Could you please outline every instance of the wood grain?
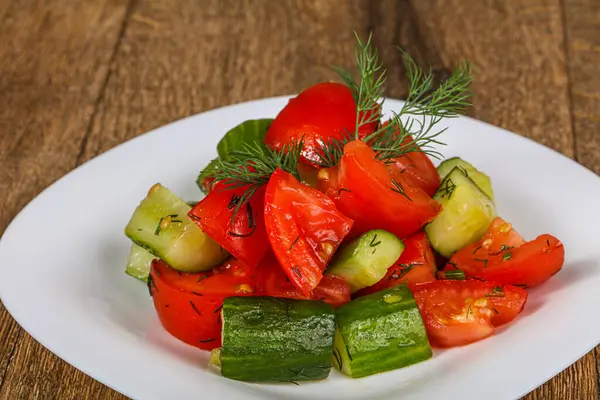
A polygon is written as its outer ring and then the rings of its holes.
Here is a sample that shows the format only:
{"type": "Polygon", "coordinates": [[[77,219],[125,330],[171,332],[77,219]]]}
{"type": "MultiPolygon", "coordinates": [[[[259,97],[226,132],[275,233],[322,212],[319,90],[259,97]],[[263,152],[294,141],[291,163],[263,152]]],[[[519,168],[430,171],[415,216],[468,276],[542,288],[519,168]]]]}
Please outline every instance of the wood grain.
{"type": "MultiPolygon", "coordinates": [[[[400,45],[420,63],[432,65],[440,78],[463,57],[473,63],[475,76],[473,116],[534,139],[578,160],[596,172],[600,172],[600,5],[597,0],[331,0],[224,0],[105,0],[92,2],[60,0],[0,0],[0,201],[0,235],[19,210],[41,190],[79,164],[135,136],[172,121],[219,106],[262,97],[294,93],[316,82],[335,78],[328,65],[353,66],[352,30],[364,36],[371,30],[384,58],[389,75],[387,95],[402,98],[406,93],[406,82],[396,45],[400,45]]],[[[62,362],[23,332],[0,305],[0,398],[120,399],[124,397],[62,362]]],[[[600,399],[598,380],[599,358],[597,349],[533,392],[527,399],[600,399]]]]}
{"type": "Polygon", "coordinates": [[[421,1],[417,0],[410,3],[414,9],[421,39],[433,53],[437,53],[444,66],[448,67],[465,57],[472,65],[474,72],[474,107],[470,112],[474,117],[508,129],[536,140],[568,155],[573,156],[573,145],[569,111],[569,106],[560,4],[558,0],[537,0],[503,1],[484,0],[474,1],[451,0],[421,1]]]}
{"type": "Polygon", "coordinates": [[[195,0],[141,2],[134,10],[103,99],[100,104],[82,159],[87,159],[120,143],[124,140],[185,116],[223,105],[269,96],[290,94],[317,82],[334,78],[329,68],[331,62],[346,66],[353,66],[352,29],[365,34],[368,25],[367,1],[295,1],[275,2],[268,0],[259,0],[240,2],[204,1],[201,8],[195,0]]]}
{"type": "MultiPolygon", "coordinates": [[[[76,166],[76,161],[98,97],[104,86],[110,61],[125,17],[126,4],[118,0],[97,1],[92,8],[87,1],[32,1],[0,1],[0,203],[0,234],[4,231],[8,223],[26,203],[44,188],[76,166]]],[[[0,398],[7,399],[33,398],[75,398],[85,393],[103,393],[104,387],[58,359],[23,332],[9,316],[4,308],[0,305],[0,398]]]]}
{"type": "Polygon", "coordinates": [[[573,126],[575,137],[575,149],[578,161],[596,173],[600,174],[600,78],[600,15],[600,2],[596,0],[565,0],[565,13],[566,37],[568,38],[567,55],[569,62],[569,71],[571,103],[573,118],[573,126]]]}

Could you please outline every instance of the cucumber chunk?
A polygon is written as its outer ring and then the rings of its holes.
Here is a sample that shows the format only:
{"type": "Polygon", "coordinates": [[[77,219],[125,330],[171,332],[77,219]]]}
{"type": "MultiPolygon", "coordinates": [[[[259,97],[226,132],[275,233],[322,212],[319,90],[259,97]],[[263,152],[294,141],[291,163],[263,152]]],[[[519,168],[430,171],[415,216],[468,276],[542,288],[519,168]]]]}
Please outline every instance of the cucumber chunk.
{"type": "Polygon", "coordinates": [[[338,254],[327,269],[327,274],[338,276],[342,278],[349,284],[352,294],[360,289],[373,285],[381,280],[386,274],[388,269],[401,255],[405,247],[402,241],[392,234],[384,230],[372,230],[353,240],[341,248],[338,254]]]}
{"type": "Polygon", "coordinates": [[[219,264],[227,258],[228,254],[221,246],[202,231],[187,215],[191,208],[187,203],[159,184],[155,184],[149,191],[147,196],[139,205],[134,212],[124,232],[132,241],[163,260],[172,267],[183,272],[197,272],[207,270],[219,264]]]}
{"type": "Polygon", "coordinates": [[[432,246],[438,253],[448,258],[455,252],[481,238],[487,230],[492,220],[496,215],[494,203],[467,174],[463,167],[457,166],[442,181],[440,187],[433,197],[437,201],[442,204],[443,208],[437,218],[426,226],[425,230],[432,246]]]}
{"type": "Polygon", "coordinates": [[[437,168],[439,174],[442,181],[456,166],[463,168],[467,174],[491,200],[495,200],[490,177],[477,169],[471,164],[464,160],[458,157],[454,157],[443,161],[437,168]]]}
{"type": "Polygon", "coordinates": [[[400,285],[359,298],[336,309],[336,322],[337,328],[334,341],[334,365],[347,375],[357,378],[404,367],[432,358],[432,352],[421,315],[411,291],[404,285],[400,285]]]}
{"type": "Polygon", "coordinates": [[[325,379],[329,374],[332,364],[332,352],[335,327],[335,314],[331,306],[319,301],[282,299],[271,297],[229,297],[224,300],[222,311],[222,348],[212,350],[210,364],[221,367],[221,375],[231,379],[255,382],[292,382],[325,379]]]}
{"type": "Polygon", "coordinates": [[[152,262],[156,257],[146,249],[132,242],[130,253],[128,258],[125,273],[144,282],[147,282],[152,262]]]}

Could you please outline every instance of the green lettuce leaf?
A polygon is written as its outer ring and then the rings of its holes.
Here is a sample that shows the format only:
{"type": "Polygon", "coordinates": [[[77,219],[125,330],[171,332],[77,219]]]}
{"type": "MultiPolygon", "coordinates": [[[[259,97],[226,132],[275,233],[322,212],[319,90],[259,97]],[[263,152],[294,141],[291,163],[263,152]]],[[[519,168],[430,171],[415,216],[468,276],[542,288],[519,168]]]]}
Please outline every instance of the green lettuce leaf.
{"type": "Polygon", "coordinates": [[[200,173],[197,179],[197,183],[201,190],[206,194],[206,189],[202,183],[204,179],[211,176],[215,171],[219,159],[227,161],[230,153],[235,150],[240,148],[243,143],[250,143],[254,142],[263,143],[267,131],[274,119],[258,119],[256,120],[247,120],[236,126],[227,132],[217,145],[217,149],[219,158],[212,160],[200,173]]]}
{"type": "Polygon", "coordinates": [[[274,119],[258,119],[256,120],[248,120],[240,124],[228,131],[217,145],[217,150],[220,158],[227,161],[229,155],[232,151],[240,148],[243,143],[250,143],[255,142],[264,143],[264,139],[267,131],[274,119]]]}

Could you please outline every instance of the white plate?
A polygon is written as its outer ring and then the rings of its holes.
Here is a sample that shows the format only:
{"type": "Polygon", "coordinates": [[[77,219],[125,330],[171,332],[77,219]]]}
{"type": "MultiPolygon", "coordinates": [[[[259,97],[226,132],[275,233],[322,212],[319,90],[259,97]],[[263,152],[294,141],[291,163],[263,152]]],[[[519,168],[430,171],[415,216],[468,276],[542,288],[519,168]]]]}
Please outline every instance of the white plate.
{"type": "MultiPolygon", "coordinates": [[[[122,232],[133,210],[152,184],[160,182],[190,201],[201,196],[194,183],[198,171],[216,155],[215,145],[225,131],[243,120],[274,116],[286,103],[287,96],[230,106],[187,118],[125,143],[73,171],[39,195],[13,221],[0,241],[0,295],[7,309],[30,334],[58,356],[103,383],[131,397],[142,399],[229,399],[280,398],[317,400],[335,398],[354,399],[430,398],[459,399],[510,399],[524,395],[574,362],[600,342],[600,319],[596,318],[600,295],[599,244],[600,232],[600,178],[560,154],[514,134],[468,118],[454,119],[443,138],[449,145],[442,149],[446,156],[462,156],[492,176],[499,212],[528,239],[542,233],[553,233],[564,242],[567,258],[563,270],[547,283],[532,291],[525,310],[515,322],[490,338],[463,348],[435,352],[433,359],[411,367],[353,381],[332,370],[329,380],[297,386],[240,383],[223,378],[207,368],[208,353],[180,343],[162,330],[145,286],[123,274],[129,244],[122,232]]],[[[401,102],[389,100],[386,107],[397,110],[401,102]]]]}

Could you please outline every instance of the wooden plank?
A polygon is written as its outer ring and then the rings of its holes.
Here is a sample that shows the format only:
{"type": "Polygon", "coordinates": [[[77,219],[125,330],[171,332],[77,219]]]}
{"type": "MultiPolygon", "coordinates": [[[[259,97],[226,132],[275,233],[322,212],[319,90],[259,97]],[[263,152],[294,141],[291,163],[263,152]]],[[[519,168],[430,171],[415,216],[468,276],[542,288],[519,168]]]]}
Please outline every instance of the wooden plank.
{"type": "MultiPolygon", "coordinates": [[[[575,139],[575,154],[577,161],[596,173],[600,175],[600,78],[600,14],[600,3],[595,0],[564,0],[564,14],[566,46],[573,124],[575,139]]],[[[588,375],[588,379],[595,378],[596,386],[595,398],[600,398],[600,346],[594,350],[595,360],[594,373],[588,369],[583,373],[588,375]]]]}
{"type": "Polygon", "coordinates": [[[193,0],[180,0],[175,8],[171,2],[143,2],[135,9],[104,98],[101,104],[82,158],[88,159],[130,138],[167,123],[208,109],[233,103],[270,96],[294,93],[314,83],[335,78],[329,67],[333,63],[345,66],[353,66],[353,29],[364,35],[367,31],[369,0],[347,2],[343,0],[329,1],[311,0],[284,2],[266,0],[238,1],[210,0],[201,4],[193,0]]]}
{"type": "Polygon", "coordinates": [[[469,112],[474,117],[519,133],[551,147],[569,156],[573,156],[573,141],[569,114],[567,81],[562,40],[563,36],[560,0],[522,0],[504,1],[482,0],[412,0],[410,4],[416,20],[420,40],[427,46],[428,52],[439,54],[442,65],[448,68],[463,58],[469,60],[474,69],[474,108],[469,112]]]}
{"type": "MultiPolygon", "coordinates": [[[[0,2],[0,203],[0,235],[21,208],[44,188],[73,168],[97,100],[105,84],[110,62],[125,17],[126,3],[118,0],[106,0],[93,2],[60,0],[48,1],[24,0],[0,2]]],[[[23,332],[0,304],[0,399],[30,398],[75,398],[66,384],[77,381],[80,388],[97,388],[98,384],[80,372],[60,361],[23,332]]]]}
{"type": "Polygon", "coordinates": [[[598,399],[598,388],[595,375],[596,367],[596,360],[594,352],[591,352],[549,381],[528,395],[523,399],[530,400],[539,400],[554,399],[567,400],[598,399]]]}
{"type": "Polygon", "coordinates": [[[571,89],[572,108],[575,137],[575,149],[578,161],[596,173],[600,174],[600,78],[600,16],[600,3],[596,0],[565,0],[565,17],[569,74],[571,89]]]}

